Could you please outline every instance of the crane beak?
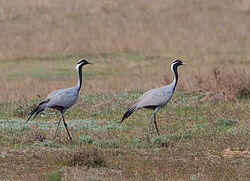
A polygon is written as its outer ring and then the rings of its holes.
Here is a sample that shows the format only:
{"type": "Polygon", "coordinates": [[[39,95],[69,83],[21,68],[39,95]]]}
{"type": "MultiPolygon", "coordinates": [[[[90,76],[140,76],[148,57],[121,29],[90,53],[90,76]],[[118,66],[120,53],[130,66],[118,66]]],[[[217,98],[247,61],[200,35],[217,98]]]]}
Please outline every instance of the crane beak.
{"type": "Polygon", "coordinates": [[[182,63],[182,65],[187,65],[187,63],[182,63]]]}
{"type": "Polygon", "coordinates": [[[93,63],[89,62],[87,63],[93,65],[93,63]]]}

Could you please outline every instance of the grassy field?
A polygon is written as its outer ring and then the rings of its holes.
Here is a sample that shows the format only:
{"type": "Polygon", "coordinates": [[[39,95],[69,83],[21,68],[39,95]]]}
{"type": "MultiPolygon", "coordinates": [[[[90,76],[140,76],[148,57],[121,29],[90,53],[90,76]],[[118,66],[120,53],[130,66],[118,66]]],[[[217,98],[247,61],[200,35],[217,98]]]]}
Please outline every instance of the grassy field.
{"type": "MultiPolygon", "coordinates": [[[[69,142],[65,129],[61,126],[58,136],[54,142],[52,139],[59,113],[48,109],[36,119],[25,126],[24,121],[32,107],[56,87],[57,88],[69,86],[76,83],[77,73],[72,68],[75,62],[71,60],[37,61],[18,61],[19,68],[15,68],[11,71],[6,71],[6,66],[11,66],[18,62],[14,61],[2,64],[2,80],[7,86],[14,82],[23,88],[2,96],[0,116],[0,143],[1,147],[0,162],[1,178],[30,180],[34,179],[43,179],[56,180],[60,178],[64,180],[80,180],[84,178],[91,180],[132,180],[153,179],[222,180],[234,179],[246,180],[249,176],[249,93],[235,100],[226,100],[220,94],[208,93],[204,91],[200,92],[178,88],[171,102],[158,113],[159,125],[161,136],[157,136],[155,129],[149,142],[146,138],[148,123],[148,118],[153,112],[146,110],[140,110],[136,112],[122,124],[118,123],[128,106],[148,88],[163,85],[165,80],[147,82],[147,78],[153,76],[158,77],[170,74],[169,67],[162,68],[158,65],[161,72],[153,73],[157,71],[155,67],[151,67],[152,61],[140,55],[132,54],[121,54],[100,57],[96,60],[89,58],[96,64],[84,67],[84,84],[77,104],[66,113],[66,118],[74,141],[69,142]],[[123,87],[114,76],[118,76],[125,85],[131,81],[134,88],[123,87]],[[119,63],[104,63],[106,59],[111,61],[119,56],[123,57],[119,63]],[[142,71],[145,77],[133,78],[137,73],[138,69],[142,71]],[[101,82],[107,82],[108,85],[101,87],[101,82]],[[94,91],[96,80],[98,89],[94,91]],[[116,68],[122,65],[122,69],[116,68]]],[[[180,67],[180,81],[185,75],[185,71],[189,65],[180,67]]],[[[185,87],[184,83],[180,82],[180,86],[185,87]]]]}
{"type": "Polygon", "coordinates": [[[151,180],[249,180],[250,176],[250,68],[250,50],[249,29],[250,5],[248,0],[233,1],[229,0],[217,1],[213,0],[200,2],[195,0],[179,1],[170,0],[166,1],[138,1],[109,0],[105,1],[77,0],[72,1],[60,0],[59,4],[44,0],[7,1],[3,0],[0,7],[0,150],[0,180],[151,180]],[[24,122],[30,110],[53,90],[72,86],[77,83],[78,74],[74,68],[79,58],[85,58],[94,64],[83,67],[83,84],[77,104],[64,114],[74,141],[70,141],[62,124],[57,137],[53,142],[52,138],[60,113],[48,109],[24,126],[24,122]],[[160,137],[153,126],[151,140],[147,140],[148,117],[153,113],[149,110],[138,110],[120,125],[120,121],[125,111],[140,95],[147,90],[168,84],[174,79],[169,65],[176,59],[180,59],[189,64],[179,67],[179,80],[176,91],[170,103],[157,114],[160,137]]]}

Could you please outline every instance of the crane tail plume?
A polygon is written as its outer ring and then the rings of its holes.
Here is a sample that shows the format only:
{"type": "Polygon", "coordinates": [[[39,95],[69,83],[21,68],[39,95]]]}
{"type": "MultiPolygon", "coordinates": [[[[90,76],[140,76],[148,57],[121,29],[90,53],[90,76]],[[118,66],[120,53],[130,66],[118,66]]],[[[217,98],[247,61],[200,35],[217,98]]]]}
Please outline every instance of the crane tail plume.
{"type": "Polygon", "coordinates": [[[132,105],[132,106],[128,108],[128,109],[124,114],[122,118],[121,123],[122,123],[124,119],[128,118],[137,108],[136,109],[136,105],[132,105]]]}
{"type": "Polygon", "coordinates": [[[39,104],[39,105],[34,108],[29,114],[29,116],[25,123],[23,124],[26,124],[34,114],[36,115],[32,118],[35,119],[38,114],[44,110],[43,106],[45,102],[46,103],[49,101],[44,101],[40,103],[39,104]]]}
{"type": "Polygon", "coordinates": [[[34,113],[38,111],[38,108],[40,106],[35,107],[29,114],[29,116],[25,123],[26,124],[30,119],[33,115],[34,113]]]}
{"type": "Polygon", "coordinates": [[[25,123],[26,124],[30,119],[33,115],[33,114],[37,112],[39,108],[39,106],[35,107],[29,114],[29,116],[25,123]]]}
{"type": "Polygon", "coordinates": [[[39,113],[43,111],[43,109],[39,109],[36,113],[34,117],[33,116],[33,120],[36,118],[39,113]]]}

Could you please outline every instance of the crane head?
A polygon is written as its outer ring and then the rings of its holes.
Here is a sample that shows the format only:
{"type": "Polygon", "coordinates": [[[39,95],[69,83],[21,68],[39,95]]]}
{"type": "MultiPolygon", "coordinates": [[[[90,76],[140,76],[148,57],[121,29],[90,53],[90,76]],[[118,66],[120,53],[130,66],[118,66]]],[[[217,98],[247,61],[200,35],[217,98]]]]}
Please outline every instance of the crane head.
{"type": "Polygon", "coordinates": [[[175,68],[176,70],[177,68],[177,67],[181,65],[185,65],[187,63],[184,63],[180,60],[176,60],[172,63],[171,68],[173,72],[175,68]]]}
{"type": "Polygon", "coordinates": [[[80,59],[77,63],[76,69],[78,70],[78,69],[87,64],[93,64],[84,59],[80,59]]]}

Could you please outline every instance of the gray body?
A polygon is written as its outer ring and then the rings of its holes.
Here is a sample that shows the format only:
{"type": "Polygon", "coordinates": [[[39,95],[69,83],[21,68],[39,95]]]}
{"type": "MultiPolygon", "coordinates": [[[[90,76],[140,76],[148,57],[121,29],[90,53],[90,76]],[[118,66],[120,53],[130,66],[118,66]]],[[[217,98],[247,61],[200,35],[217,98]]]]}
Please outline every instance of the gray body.
{"type": "Polygon", "coordinates": [[[172,83],[166,86],[158,88],[153,89],[146,92],[141,96],[139,98],[132,106],[130,106],[123,116],[121,122],[125,119],[129,117],[132,113],[138,109],[144,108],[149,109],[153,109],[154,111],[153,115],[150,118],[149,122],[148,135],[148,140],[149,138],[152,119],[154,116],[154,123],[158,134],[159,136],[159,131],[157,125],[156,118],[156,114],[160,108],[161,108],[168,103],[171,99],[173,95],[178,79],[177,67],[184,64],[181,60],[177,60],[175,61],[174,61],[171,67],[171,68],[174,73],[174,79],[172,83]]]}
{"type": "Polygon", "coordinates": [[[74,87],[63,89],[57,90],[53,92],[52,92],[43,100],[47,103],[42,105],[44,109],[48,108],[52,108],[56,109],[60,111],[64,111],[64,112],[68,109],[75,104],[78,98],[79,93],[77,88],[76,86],[74,87]]]}
{"type": "Polygon", "coordinates": [[[153,89],[146,92],[139,98],[136,104],[136,109],[145,108],[154,109],[159,106],[162,107],[168,103],[172,97],[174,92],[174,88],[175,82],[172,83],[172,84],[162,87],[153,89]]]}
{"type": "Polygon", "coordinates": [[[60,119],[59,119],[55,134],[54,135],[53,139],[55,138],[60,124],[61,119],[63,119],[64,125],[65,127],[70,140],[72,140],[71,136],[68,130],[67,125],[65,121],[64,116],[65,111],[75,104],[78,98],[80,89],[82,84],[82,69],[83,65],[90,64],[92,64],[83,59],[82,59],[80,60],[79,60],[76,67],[79,73],[79,78],[78,83],[76,86],[68,88],[57,90],[50,93],[43,101],[39,103],[39,105],[34,108],[31,112],[26,122],[27,123],[34,113],[36,115],[32,118],[34,119],[39,113],[43,111],[47,108],[50,108],[55,109],[60,111],[61,115],[60,119]]]}

